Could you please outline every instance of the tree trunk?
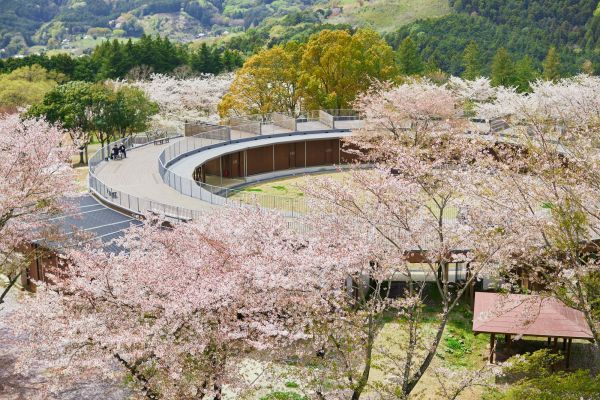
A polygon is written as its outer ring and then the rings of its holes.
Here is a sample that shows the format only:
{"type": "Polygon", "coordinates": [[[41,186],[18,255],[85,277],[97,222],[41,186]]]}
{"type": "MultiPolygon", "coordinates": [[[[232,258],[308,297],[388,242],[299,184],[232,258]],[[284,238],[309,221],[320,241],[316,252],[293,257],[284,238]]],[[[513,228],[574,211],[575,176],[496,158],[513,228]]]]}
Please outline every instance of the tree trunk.
{"type": "Polygon", "coordinates": [[[0,304],[3,304],[5,298],[10,290],[16,283],[18,279],[21,275],[23,271],[21,271],[13,277],[14,278],[9,279],[9,283],[0,296],[0,304]]]}
{"type": "Polygon", "coordinates": [[[375,335],[375,329],[372,315],[369,315],[368,324],[368,330],[367,345],[365,359],[365,366],[361,377],[357,385],[354,390],[352,395],[351,400],[359,400],[362,393],[367,384],[369,379],[372,360],[372,353],[375,335]]]}
{"type": "Polygon", "coordinates": [[[157,400],[160,398],[159,394],[154,391],[149,385],[148,379],[138,370],[136,364],[132,364],[128,362],[117,353],[115,353],[114,356],[130,373],[133,378],[142,386],[142,391],[147,399],[152,400],[157,400]]]}
{"type": "Polygon", "coordinates": [[[403,390],[405,398],[410,394],[424,374],[428,368],[437,352],[437,348],[442,338],[449,316],[449,311],[446,311],[441,320],[438,329],[437,333],[431,348],[427,356],[421,365],[419,369],[413,376],[408,383],[404,386],[403,390]]]}

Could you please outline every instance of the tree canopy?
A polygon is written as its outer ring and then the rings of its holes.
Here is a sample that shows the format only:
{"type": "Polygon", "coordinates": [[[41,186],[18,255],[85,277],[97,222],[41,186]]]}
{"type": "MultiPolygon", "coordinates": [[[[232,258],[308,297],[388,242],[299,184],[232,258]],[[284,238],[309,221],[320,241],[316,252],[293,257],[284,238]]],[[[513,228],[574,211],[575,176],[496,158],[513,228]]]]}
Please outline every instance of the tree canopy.
{"type": "Polygon", "coordinates": [[[237,72],[229,94],[225,96],[219,108],[221,116],[230,113],[244,114],[253,113],[264,114],[275,111],[296,114],[302,110],[350,108],[352,103],[358,94],[366,90],[374,80],[391,80],[397,76],[397,68],[394,59],[394,53],[378,34],[371,30],[358,30],[355,34],[342,30],[325,30],[312,36],[304,46],[293,43],[264,50],[247,60],[243,67],[237,72]]]}

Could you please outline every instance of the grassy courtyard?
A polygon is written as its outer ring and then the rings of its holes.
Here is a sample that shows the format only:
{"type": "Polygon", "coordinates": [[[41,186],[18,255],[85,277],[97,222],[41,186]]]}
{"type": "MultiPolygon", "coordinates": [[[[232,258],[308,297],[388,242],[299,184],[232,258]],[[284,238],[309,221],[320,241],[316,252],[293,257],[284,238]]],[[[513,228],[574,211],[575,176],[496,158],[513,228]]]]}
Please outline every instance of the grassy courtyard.
{"type": "MultiPolygon", "coordinates": [[[[342,182],[350,178],[350,172],[328,172],[324,173],[305,175],[263,182],[255,185],[246,187],[228,198],[232,200],[248,204],[257,204],[266,208],[282,211],[292,211],[302,213],[307,212],[307,208],[305,196],[302,188],[310,184],[314,179],[321,178],[330,178],[336,181],[342,182]]],[[[446,210],[444,215],[446,219],[456,219],[459,210],[451,208],[446,210]]]]}

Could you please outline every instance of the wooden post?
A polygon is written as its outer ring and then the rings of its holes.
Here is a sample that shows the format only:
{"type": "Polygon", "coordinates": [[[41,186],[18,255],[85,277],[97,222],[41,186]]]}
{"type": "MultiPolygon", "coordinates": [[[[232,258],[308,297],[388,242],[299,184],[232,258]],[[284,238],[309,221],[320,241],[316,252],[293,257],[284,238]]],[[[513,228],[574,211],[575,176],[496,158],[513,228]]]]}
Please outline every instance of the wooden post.
{"type": "Polygon", "coordinates": [[[572,338],[569,338],[567,344],[566,359],[565,357],[566,365],[566,369],[568,370],[570,366],[570,356],[571,352],[572,338]]]}
{"type": "Polygon", "coordinates": [[[562,351],[564,352],[566,350],[567,338],[563,337],[562,340],[563,338],[562,343],[562,351]]]}
{"type": "Polygon", "coordinates": [[[490,336],[490,345],[489,362],[492,363],[494,362],[494,354],[495,348],[494,350],[495,344],[495,333],[492,333],[490,336]]]}
{"type": "Polygon", "coordinates": [[[220,186],[224,185],[223,184],[223,174],[222,161],[222,157],[223,156],[219,157],[219,161],[220,179],[220,186]]]}
{"type": "Polygon", "coordinates": [[[553,351],[556,352],[558,348],[558,337],[554,337],[553,344],[553,351]]]}
{"type": "Polygon", "coordinates": [[[547,340],[547,347],[550,347],[551,343],[551,337],[548,337],[547,340]]]}

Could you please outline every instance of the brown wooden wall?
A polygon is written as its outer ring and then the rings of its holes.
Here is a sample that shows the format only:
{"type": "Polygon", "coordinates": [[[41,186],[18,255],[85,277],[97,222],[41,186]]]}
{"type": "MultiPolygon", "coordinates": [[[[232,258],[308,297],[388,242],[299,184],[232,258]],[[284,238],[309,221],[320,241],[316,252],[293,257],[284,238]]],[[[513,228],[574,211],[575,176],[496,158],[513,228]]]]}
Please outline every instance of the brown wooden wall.
{"type": "Polygon", "coordinates": [[[303,141],[271,145],[249,149],[245,151],[228,154],[208,161],[195,171],[194,176],[196,180],[206,181],[206,175],[218,176],[222,173],[224,178],[235,178],[290,169],[351,163],[358,160],[358,156],[344,152],[339,139],[329,139],[325,140],[303,141]]]}
{"type": "Polygon", "coordinates": [[[45,274],[49,271],[56,274],[58,270],[58,255],[51,250],[46,249],[35,244],[30,244],[27,249],[23,249],[23,251],[29,259],[29,267],[21,274],[21,285],[26,289],[35,292],[36,286],[32,281],[38,281],[49,282],[45,274]]]}
{"type": "Polygon", "coordinates": [[[252,175],[270,172],[273,172],[273,146],[269,145],[264,147],[254,148],[246,150],[247,160],[247,175],[252,175]]]}

